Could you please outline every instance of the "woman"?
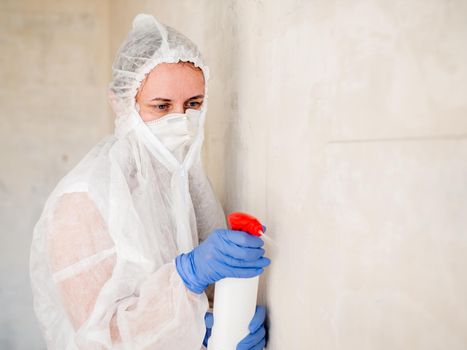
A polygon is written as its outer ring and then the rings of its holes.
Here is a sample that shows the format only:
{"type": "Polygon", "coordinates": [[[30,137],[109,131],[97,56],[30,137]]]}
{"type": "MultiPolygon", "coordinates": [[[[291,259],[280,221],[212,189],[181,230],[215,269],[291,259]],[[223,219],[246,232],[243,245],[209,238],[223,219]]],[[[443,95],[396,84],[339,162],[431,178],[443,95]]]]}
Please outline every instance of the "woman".
{"type": "MultiPolygon", "coordinates": [[[[133,27],[118,53],[113,66],[110,100],[116,115],[115,133],[101,141],[54,189],[34,230],[30,264],[35,310],[50,349],[195,349],[200,349],[211,324],[208,313],[204,324],[208,303],[204,291],[208,285],[226,277],[249,277],[259,275],[270,262],[265,256],[261,239],[236,231],[226,230],[223,212],[204,173],[200,155],[206,109],[208,69],[203,63],[198,49],[184,36],[147,15],[138,15],[133,22],[133,27]]],[[[237,349],[262,349],[264,345],[264,309],[259,308],[250,327],[251,334],[243,340],[237,349]]]]}

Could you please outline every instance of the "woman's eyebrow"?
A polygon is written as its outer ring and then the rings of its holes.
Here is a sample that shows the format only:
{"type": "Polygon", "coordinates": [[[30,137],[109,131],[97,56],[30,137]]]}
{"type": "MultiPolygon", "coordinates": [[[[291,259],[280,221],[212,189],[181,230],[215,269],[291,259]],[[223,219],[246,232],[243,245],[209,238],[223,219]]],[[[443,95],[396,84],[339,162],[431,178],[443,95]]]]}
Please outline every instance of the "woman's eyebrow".
{"type": "MultiPolygon", "coordinates": [[[[172,100],[170,99],[158,97],[154,97],[156,98],[151,99],[151,101],[159,100],[160,101],[167,102],[171,102],[172,100]]],[[[186,100],[190,100],[204,98],[204,95],[197,95],[192,97],[186,100]]]]}
{"type": "Polygon", "coordinates": [[[197,95],[195,96],[194,96],[188,99],[188,100],[197,99],[204,98],[204,95],[197,95]]]}

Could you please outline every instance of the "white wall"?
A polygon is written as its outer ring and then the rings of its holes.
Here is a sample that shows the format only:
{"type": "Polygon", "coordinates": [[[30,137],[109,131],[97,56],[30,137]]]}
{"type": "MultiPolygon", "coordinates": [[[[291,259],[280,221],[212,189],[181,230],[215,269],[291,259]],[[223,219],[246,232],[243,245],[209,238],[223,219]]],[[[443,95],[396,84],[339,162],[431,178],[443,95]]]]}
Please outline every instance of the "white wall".
{"type": "Polygon", "coordinates": [[[232,72],[237,100],[227,148],[228,166],[222,176],[228,179],[226,207],[231,210],[243,209],[261,216],[280,247],[280,251],[272,252],[273,264],[265,277],[262,296],[270,311],[270,349],[359,349],[459,349],[467,349],[467,213],[467,6],[466,1],[277,1],[236,2],[236,31],[232,72]]]}
{"type": "Polygon", "coordinates": [[[241,209],[261,217],[280,249],[268,248],[273,264],[263,278],[260,301],[269,307],[270,349],[377,350],[392,349],[467,349],[467,229],[467,98],[467,20],[466,1],[405,0],[387,1],[368,0],[352,1],[171,1],[115,0],[108,3],[96,1],[61,2],[3,1],[0,6],[0,42],[3,62],[0,75],[10,88],[0,90],[2,149],[1,197],[2,243],[1,301],[9,305],[1,315],[0,348],[40,349],[30,304],[26,262],[32,225],[37,218],[43,200],[58,179],[112,126],[105,106],[105,88],[112,58],[137,12],[148,12],[186,34],[200,46],[212,71],[205,152],[207,169],[227,212],[241,209]],[[71,87],[62,83],[64,77],[74,82],[71,87]],[[21,79],[30,82],[24,86],[17,84],[21,79]]]}
{"type": "Polygon", "coordinates": [[[106,1],[93,0],[67,1],[1,0],[0,5],[0,94],[0,157],[1,161],[0,184],[0,306],[0,349],[46,349],[33,314],[28,270],[29,251],[33,226],[38,219],[46,198],[61,177],[82,158],[87,151],[105,134],[112,130],[106,100],[106,86],[109,77],[108,10],[106,1]]]}

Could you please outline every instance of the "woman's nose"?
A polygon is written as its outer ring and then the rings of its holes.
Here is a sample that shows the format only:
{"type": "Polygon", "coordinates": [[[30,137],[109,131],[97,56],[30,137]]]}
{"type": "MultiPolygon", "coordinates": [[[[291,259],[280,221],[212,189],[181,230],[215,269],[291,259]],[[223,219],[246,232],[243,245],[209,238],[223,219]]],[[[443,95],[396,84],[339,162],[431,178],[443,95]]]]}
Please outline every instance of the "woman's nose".
{"type": "Polygon", "coordinates": [[[174,108],[173,113],[181,113],[181,114],[185,113],[186,110],[184,106],[183,105],[183,104],[179,105],[175,105],[174,108]]]}

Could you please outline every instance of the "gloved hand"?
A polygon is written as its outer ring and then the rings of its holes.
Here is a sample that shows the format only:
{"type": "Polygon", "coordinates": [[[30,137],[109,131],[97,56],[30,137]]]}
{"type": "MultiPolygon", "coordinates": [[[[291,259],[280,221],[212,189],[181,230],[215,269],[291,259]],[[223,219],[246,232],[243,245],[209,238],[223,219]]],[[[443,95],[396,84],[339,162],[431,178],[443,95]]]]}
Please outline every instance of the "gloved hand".
{"type": "MultiPolygon", "coordinates": [[[[252,320],[249,325],[250,334],[243,339],[238,345],[236,349],[239,350],[261,350],[265,347],[266,343],[266,330],[264,326],[264,323],[266,315],[266,310],[264,306],[257,306],[256,309],[255,314],[252,320]]],[[[207,312],[205,316],[205,320],[206,330],[205,337],[203,343],[204,346],[207,347],[209,337],[211,336],[211,331],[214,323],[213,316],[212,312],[207,312]]]]}
{"type": "Polygon", "coordinates": [[[266,310],[264,306],[257,306],[256,309],[255,314],[252,320],[249,325],[250,334],[243,339],[237,346],[236,350],[261,350],[265,347],[266,343],[266,329],[264,325],[266,314],[266,310]]]}
{"type": "Polygon", "coordinates": [[[264,268],[270,264],[270,259],[263,257],[265,251],[261,248],[264,243],[261,238],[249,234],[241,231],[236,231],[224,229],[218,229],[213,231],[205,241],[188,253],[177,256],[175,260],[177,270],[185,285],[192,291],[199,294],[203,292],[208,285],[226,277],[247,278],[256,276],[262,273],[264,268]]]}
{"type": "Polygon", "coordinates": [[[213,313],[211,312],[207,312],[205,315],[205,319],[206,331],[205,336],[203,341],[203,345],[206,347],[207,347],[208,341],[211,335],[213,324],[213,313]]]}

